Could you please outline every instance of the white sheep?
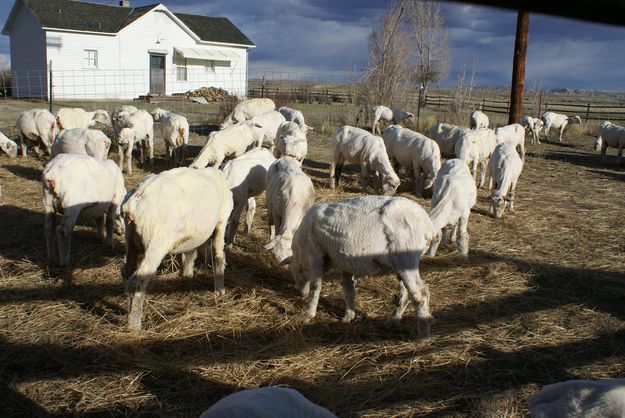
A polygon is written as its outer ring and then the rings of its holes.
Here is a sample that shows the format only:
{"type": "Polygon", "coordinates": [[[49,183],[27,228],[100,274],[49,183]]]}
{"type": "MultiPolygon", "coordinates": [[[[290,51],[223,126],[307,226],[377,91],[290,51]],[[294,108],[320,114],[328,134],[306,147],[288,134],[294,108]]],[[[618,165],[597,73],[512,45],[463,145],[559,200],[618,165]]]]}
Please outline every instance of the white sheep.
{"type": "Polygon", "coordinates": [[[488,116],[479,110],[476,110],[470,114],[470,125],[471,129],[488,128],[489,126],[489,120],[488,116]]]}
{"type": "Polygon", "coordinates": [[[223,398],[201,414],[199,418],[293,418],[297,417],[308,418],[338,418],[328,410],[311,402],[295,389],[269,386],[235,392],[223,398]]]}
{"type": "Polygon", "coordinates": [[[355,295],[354,275],[368,275],[390,270],[396,273],[399,279],[399,292],[394,310],[387,323],[396,324],[400,321],[410,297],[417,311],[419,338],[430,338],[430,327],[432,319],[429,308],[429,289],[420,277],[419,268],[420,257],[427,251],[435,234],[434,227],[427,213],[417,203],[402,197],[395,197],[368,195],[357,198],[315,205],[308,210],[294,236],[292,246],[293,256],[282,263],[288,263],[297,287],[304,297],[310,297],[303,319],[307,321],[315,317],[321,289],[322,276],[331,266],[343,271],[343,287],[346,305],[343,322],[351,322],[355,317],[354,303],[355,295]]]}
{"type": "Polygon", "coordinates": [[[278,110],[285,118],[287,122],[288,121],[295,122],[304,133],[305,135],[308,130],[312,130],[313,128],[307,125],[306,125],[303,113],[299,110],[294,109],[287,107],[280,107],[278,110]]]}
{"type": "Polygon", "coordinates": [[[385,106],[380,105],[372,108],[373,115],[372,134],[381,134],[379,125],[379,121],[382,119],[393,124],[400,125],[404,120],[408,120],[410,122],[414,122],[414,114],[402,110],[397,108],[391,109],[385,106]]]}
{"type": "Polygon", "coordinates": [[[595,150],[601,152],[602,159],[605,163],[607,148],[609,147],[618,148],[618,163],[621,164],[622,160],[623,148],[625,148],[625,127],[613,124],[608,121],[604,121],[600,126],[597,133],[595,143],[595,150]]]}
{"type": "Polygon", "coordinates": [[[468,259],[469,239],[467,227],[471,209],[476,204],[477,194],[477,189],[473,178],[466,163],[459,159],[448,159],[442,166],[432,188],[433,192],[432,199],[432,208],[430,212],[430,218],[437,233],[429,248],[428,255],[434,257],[441,240],[446,246],[447,236],[447,227],[451,225],[451,243],[456,242],[457,231],[459,230],[458,250],[464,258],[468,259]]]}
{"type": "Polygon", "coordinates": [[[529,131],[532,136],[531,141],[531,145],[535,143],[540,144],[539,135],[540,131],[544,128],[544,122],[539,118],[535,118],[527,115],[522,117],[521,121],[521,125],[525,128],[526,132],[529,131]]]}
{"type": "Polygon", "coordinates": [[[495,131],[497,142],[497,144],[506,143],[510,144],[513,148],[518,149],[522,160],[524,160],[525,152],[525,130],[521,124],[516,123],[496,128],[495,131]]]}
{"type": "Polygon", "coordinates": [[[56,119],[59,130],[79,128],[88,128],[93,127],[99,124],[107,127],[111,127],[111,121],[110,117],[106,111],[101,109],[89,112],[81,108],[60,108],[56,115],[56,119]]]}
{"type": "Polygon", "coordinates": [[[545,112],[541,117],[544,123],[544,127],[545,139],[549,140],[548,136],[548,132],[552,127],[559,130],[559,142],[563,142],[562,139],[562,135],[567,125],[574,124],[581,124],[581,118],[578,116],[572,116],[570,117],[566,115],[553,112],[545,112]]]}
{"type": "Polygon", "coordinates": [[[287,121],[281,124],[278,130],[275,141],[275,155],[278,157],[285,155],[291,156],[300,162],[300,165],[306,157],[308,148],[307,143],[306,132],[300,129],[300,127],[294,122],[287,121]]]}
{"type": "Polygon", "coordinates": [[[27,142],[35,146],[35,149],[38,155],[40,151],[38,147],[39,143],[43,144],[48,154],[50,153],[51,147],[55,137],[58,133],[58,129],[54,115],[45,109],[33,109],[20,113],[16,121],[16,127],[19,138],[19,146],[23,157],[27,156],[27,142]]]}
{"type": "Polygon", "coordinates": [[[224,174],[216,168],[195,169],[180,167],[147,176],[135,190],[130,192],[124,200],[121,211],[126,227],[126,258],[122,272],[129,301],[128,327],[133,330],[141,329],[143,304],[147,285],[154,276],[164,257],[168,254],[182,254],[182,276],[191,278],[198,248],[203,246],[211,237],[214,256],[213,267],[215,271],[214,286],[217,293],[224,294],[224,272],[226,263],[224,249],[224,238],[228,218],[233,208],[233,199],[224,174]]]}
{"type": "Polygon", "coordinates": [[[74,129],[66,129],[60,132],[52,145],[50,159],[52,159],[60,154],[76,154],[89,155],[101,161],[106,161],[111,143],[111,141],[102,131],[88,128],[76,128],[74,129]]]}
{"type": "Polygon", "coordinates": [[[126,193],[123,175],[115,163],[111,160],[101,161],[87,155],[61,154],[46,164],[42,175],[43,199],[45,214],[45,232],[47,247],[48,265],[53,264],[56,259],[58,246],[59,264],[63,267],[68,267],[70,263],[71,235],[77,221],[94,219],[98,220],[98,231],[100,237],[113,247],[113,226],[116,221],[121,226],[120,207],[126,193]],[[57,213],[63,218],[57,224],[57,213]]]}
{"type": "Polygon", "coordinates": [[[481,188],[484,184],[489,160],[497,144],[495,131],[487,128],[479,128],[475,130],[468,130],[463,132],[456,143],[455,151],[456,157],[468,164],[471,168],[474,180],[477,180],[478,171],[480,174],[480,178],[477,186],[481,188]]]}
{"type": "Polygon", "coordinates": [[[223,170],[233,197],[234,208],[230,216],[226,233],[226,244],[234,243],[239,223],[240,217],[244,208],[246,211],[246,223],[244,233],[248,234],[251,228],[256,206],[255,196],[260,195],[265,189],[265,180],[267,172],[272,163],[276,160],[270,151],[266,149],[253,149],[234,159],[229,161],[224,165],[223,170]]]}
{"type": "Polygon", "coordinates": [[[264,247],[272,252],[278,261],[282,261],[292,255],[291,246],[293,235],[306,211],[314,204],[315,194],[313,183],[307,175],[302,171],[299,163],[293,158],[289,156],[284,156],[275,161],[268,169],[266,177],[266,203],[269,214],[270,242],[264,247]]]}
{"type": "Polygon", "coordinates": [[[18,149],[18,147],[16,143],[8,138],[4,134],[0,132],[0,149],[4,152],[10,157],[13,158],[17,157],[18,149]]]}
{"type": "Polygon", "coordinates": [[[119,131],[124,127],[120,125],[119,116],[123,111],[130,114],[135,112],[139,109],[134,106],[130,105],[123,105],[116,108],[111,112],[111,120],[113,135],[113,139],[117,142],[119,131]]]}
{"type": "Polygon", "coordinates": [[[161,130],[166,149],[166,153],[169,159],[173,159],[176,165],[183,164],[185,159],[187,147],[189,140],[189,123],[186,117],[158,108],[150,112],[155,122],[161,122],[161,130]]]}
{"type": "Polygon", "coordinates": [[[338,186],[344,162],[360,164],[361,170],[360,178],[362,191],[366,193],[369,174],[377,174],[378,178],[377,190],[391,196],[400,185],[400,181],[391,164],[387,154],[383,139],[360,128],[345,125],[337,128],[331,138],[333,145],[333,151],[330,169],[330,185],[332,190],[338,186]]]}
{"type": "Polygon", "coordinates": [[[221,130],[225,128],[244,121],[251,119],[256,116],[275,110],[275,103],[270,98],[255,98],[253,99],[249,99],[238,103],[233,111],[220,126],[221,130]]]}
{"type": "Polygon", "coordinates": [[[261,148],[264,136],[264,128],[256,122],[249,121],[245,121],[216,132],[210,132],[208,140],[195,159],[189,166],[193,168],[202,168],[209,166],[218,168],[226,158],[235,158],[242,155],[248,150],[254,148],[261,148]]]}
{"type": "Polygon", "coordinates": [[[510,212],[514,212],[514,196],[517,183],[523,167],[523,162],[514,148],[510,144],[504,143],[496,146],[488,166],[490,177],[489,190],[491,190],[494,184],[495,189],[489,198],[494,216],[500,219],[508,202],[510,204],[509,208],[510,212]]]}
{"type": "Polygon", "coordinates": [[[611,417],[625,417],[625,379],[604,379],[602,380],[571,380],[543,386],[540,390],[531,396],[528,401],[529,411],[532,418],[556,418],[611,417]]]}
{"type": "Polygon", "coordinates": [[[438,123],[433,125],[428,132],[428,137],[432,139],[438,143],[442,157],[449,158],[456,158],[455,151],[456,143],[462,133],[469,131],[469,128],[443,123],[438,123]]]}
{"type": "Polygon", "coordinates": [[[135,143],[139,143],[141,162],[145,163],[145,154],[148,154],[150,167],[153,167],[154,147],[154,141],[153,118],[146,110],[138,110],[132,113],[122,112],[118,115],[118,119],[120,130],[118,136],[119,167],[123,169],[124,156],[126,157],[127,173],[132,175],[132,153],[135,143]]]}
{"type": "Polygon", "coordinates": [[[263,143],[269,148],[272,149],[274,145],[278,130],[282,123],[286,121],[285,117],[280,112],[276,111],[270,111],[260,115],[256,116],[248,120],[259,125],[263,127],[264,131],[263,143]]]}
{"type": "Polygon", "coordinates": [[[407,169],[412,167],[414,175],[415,194],[422,195],[425,190],[431,187],[438,172],[441,166],[440,148],[435,141],[421,134],[397,125],[391,125],[385,129],[382,136],[385,144],[388,156],[391,162],[395,161],[402,167],[407,169]]]}

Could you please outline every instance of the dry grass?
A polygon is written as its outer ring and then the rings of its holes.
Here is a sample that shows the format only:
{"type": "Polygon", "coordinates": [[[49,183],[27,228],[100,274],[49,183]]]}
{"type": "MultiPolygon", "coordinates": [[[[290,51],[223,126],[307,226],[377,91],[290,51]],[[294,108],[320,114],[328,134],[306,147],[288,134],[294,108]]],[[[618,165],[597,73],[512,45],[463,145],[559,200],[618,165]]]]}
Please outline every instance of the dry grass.
{"type": "MultiPolygon", "coordinates": [[[[72,260],[76,267],[72,286],[50,279],[46,271],[40,183],[42,161],[0,159],[1,204],[0,215],[3,236],[0,240],[0,407],[6,416],[69,415],[93,416],[195,416],[223,396],[237,390],[265,385],[289,385],[343,417],[432,416],[513,417],[527,414],[526,397],[541,385],[565,379],[617,377],[625,375],[625,234],[622,215],[625,204],[625,172],[611,161],[604,165],[591,150],[592,137],[580,136],[561,144],[531,145],[517,192],[517,212],[497,221],[488,215],[483,189],[470,221],[471,247],[469,264],[460,263],[453,249],[445,250],[435,259],[423,259],[422,275],[430,287],[432,311],[437,320],[431,342],[418,341],[414,314],[410,307],[400,329],[384,329],[381,324],[390,312],[397,281],[390,274],[358,280],[357,320],[349,326],[339,322],[344,306],[337,273],[329,274],[324,282],[318,317],[304,326],[294,318],[304,307],[287,274],[276,269],[262,246],[267,240],[265,200],[260,198],[253,232],[227,253],[226,296],[217,298],[212,294],[212,273],[200,265],[193,280],[179,279],[169,258],[149,288],[142,333],[131,333],[124,330],[126,303],[119,272],[123,259],[123,242],[119,236],[114,254],[99,243],[94,230],[80,226],[74,233],[72,260]]],[[[318,201],[334,200],[358,194],[357,170],[347,167],[346,187],[336,192],[328,190],[329,135],[312,134],[305,169],[315,182],[318,201]]],[[[134,186],[147,172],[139,169],[126,182],[134,186]]],[[[411,198],[407,181],[400,193],[411,198]]],[[[167,169],[165,162],[158,160],[157,170],[167,169]]],[[[418,199],[428,209],[429,201],[418,199]]]]}

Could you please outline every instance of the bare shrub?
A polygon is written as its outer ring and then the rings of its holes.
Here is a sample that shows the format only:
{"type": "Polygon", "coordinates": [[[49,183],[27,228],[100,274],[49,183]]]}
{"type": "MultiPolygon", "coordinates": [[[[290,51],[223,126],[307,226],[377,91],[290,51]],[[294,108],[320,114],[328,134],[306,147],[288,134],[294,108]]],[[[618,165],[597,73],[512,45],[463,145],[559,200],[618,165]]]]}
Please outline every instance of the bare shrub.
{"type": "Polygon", "coordinates": [[[0,97],[7,97],[12,96],[11,72],[11,71],[8,67],[4,69],[0,70],[0,97]]]}
{"type": "Polygon", "coordinates": [[[290,102],[291,104],[291,96],[288,92],[276,90],[275,92],[272,92],[266,95],[266,97],[272,99],[276,105],[276,109],[281,108],[279,107],[287,106],[290,102]]]}
{"type": "Polygon", "coordinates": [[[400,107],[407,102],[407,93],[412,89],[410,57],[410,42],[407,31],[400,23],[403,10],[402,4],[394,0],[383,15],[377,26],[369,35],[369,65],[363,77],[363,81],[366,86],[368,104],[373,106],[382,104],[387,106],[400,107]]]}
{"type": "Polygon", "coordinates": [[[449,110],[448,119],[451,123],[462,125],[468,124],[467,123],[470,112],[476,108],[476,104],[473,96],[475,91],[477,74],[474,65],[470,74],[467,74],[466,63],[458,70],[457,78],[452,95],[452,99],[449,110]]]}

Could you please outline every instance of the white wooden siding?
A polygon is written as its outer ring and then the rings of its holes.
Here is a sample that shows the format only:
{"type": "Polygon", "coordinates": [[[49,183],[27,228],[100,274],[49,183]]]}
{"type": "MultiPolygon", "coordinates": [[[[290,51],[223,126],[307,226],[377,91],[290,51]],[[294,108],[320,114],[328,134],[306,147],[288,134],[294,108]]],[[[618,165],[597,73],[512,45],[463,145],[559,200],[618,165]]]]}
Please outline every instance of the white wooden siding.
{"type": "Polygon", "coordinates": [[[166,94],[181,93],[203,87],[213,86],[223,88],[239,96],[245,96],[247,92],[247,47],[228,47],[198,43],[163,11],[163,5],[159,7],[137,20],[114,36],[54,31],[49,30],[47,34],[49,59],[53,61],[53,81],[54,97],[61,99],[130,99],[149,93],[149,51],[166,52],[166,94]],[[231,62],[214,61],[214,65],[206,66],[204,61],[186,59],[187,81],[178,81],[176,76],[177,66],[182,63],[174,54],[174,47],[184,47],[201,48],[209,50],[229,50],[239,57],[231,62]],[[98,51],[98,69],[83,69],[84,49],[93,49],[98,51]]]}
{"type": "Polygon", "coordinates": [[[47,88],[48,82],[46,70],[47,69],[46,58],[45,34],[38,22],[30,11],[22,5],[15,18],[10,39],[10,44],[12,79],[12,93],[14,97],[33,98],[47,97],[47,88]]]}

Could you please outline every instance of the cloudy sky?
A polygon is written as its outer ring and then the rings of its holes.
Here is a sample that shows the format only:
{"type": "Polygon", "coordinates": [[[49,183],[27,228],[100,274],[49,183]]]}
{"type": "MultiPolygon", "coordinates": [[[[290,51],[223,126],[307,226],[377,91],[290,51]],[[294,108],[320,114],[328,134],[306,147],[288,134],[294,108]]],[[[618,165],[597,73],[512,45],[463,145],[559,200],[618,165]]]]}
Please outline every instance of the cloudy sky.
{"type": "MultiPolygon", "coordinates": [[[[343,77],[349,67],[364,67],[367,59],[367,35],[376,24],[388,2],[377,0],[265,0],[253,2],[249,0],[169,0],[164,2],[172,11],[213,16],[226,16],[258,45],[250,54],[250,66],[257,74],[260,70],[272,72],[307,74],[317,74],[321,77],[343,77]]],[[[625,90],[625,27],[608,26],[535,14],[531,18],[526,74],[526,86],[531,87],[539,84],[547,88],[585,88],[615,90],[625,90]]],[[[479,85],[502,85],[510,83],[516,13],[494,8],[447,2],[444,6],[444,12],[451,37],[452,71],[444,84],[452,84],[455,78],[454,70],[466,63],[468,67],[476,66],[479,85]]],[[[0,36],[0,66],[9,65],[9,37],[0,36]]],[[[11,8],[3,6],[0,10],[0,21],[5,22],[11,8]]],[[[155,0],[130,0],[133,6],[152,4],[155,0]]],[[[91,0],[98,3],[117,4],[115,0],[91,0]]],[[[9,4],[14,0],[1,0],[9,4]]]]}

